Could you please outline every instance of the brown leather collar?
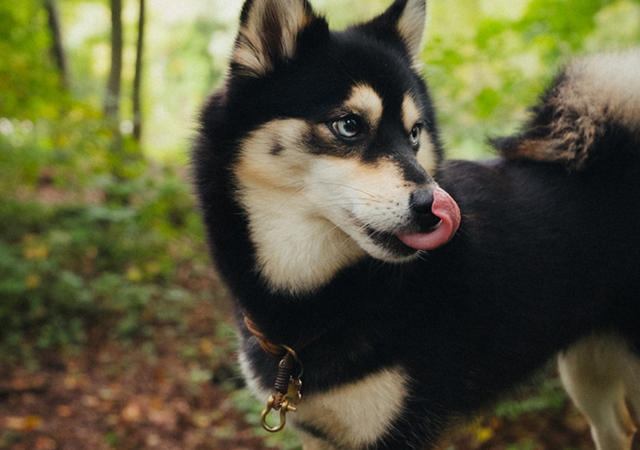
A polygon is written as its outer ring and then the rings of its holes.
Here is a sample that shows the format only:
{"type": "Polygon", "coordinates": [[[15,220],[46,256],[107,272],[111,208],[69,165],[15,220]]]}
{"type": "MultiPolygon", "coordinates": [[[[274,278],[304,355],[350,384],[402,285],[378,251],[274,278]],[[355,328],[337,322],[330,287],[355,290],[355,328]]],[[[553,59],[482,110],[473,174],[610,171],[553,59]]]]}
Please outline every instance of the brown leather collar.
{"type": "Polygon", "coordinates": [[[280,357],[284,356],[287,352],[283,346],[279,344],[275,344],[268,340],[265,334],[261,332],[257,325],[245,314],[243,314],[244,318],[244,322],[249,332],[258,339],[260,345],[263,350],[267,353],[271,355],[276,357],[280,357]]]}
{"type": "Polygon", "coordinates": [[[276,379],[274,383],[275,393],[268,399],[266,407],[261,416],[261,423],[264,429],[270,432],[277,432],[284,428],[286,421],[286,415],[288,411],[297,411],[296,405],[302,400],[302,383],[301,378],[303,371],[303,366],[296,353],[319,338],[327,330],[321,329],[303,336],[291,347],[281,344],[276,344],[269,340],[265,334],[261,331],[255,322],[250,319],[244,312],[244,322],[249,332],[257,338],[262,349],[267,353],[275,357],[281,358],[276,379]],[[280,412],[280,423],[274,428],[267,423],[267,416],[272,409],[280,412]],[[294,374],[298,366],[297,375],[294,374]]]}
{"type": "Polygon", "coordinates": [[[243,312],[244,322],[249,332],[257,338],[262,349],[267,353],[275,357],[283,357],[292,349],[297,353],[319,338],[326,332],[326,329],[316,329],[303,336],[295,343],[290,347],[280,344],[273,343],[260,329],[256,323],[245,313],[243,312]]]}

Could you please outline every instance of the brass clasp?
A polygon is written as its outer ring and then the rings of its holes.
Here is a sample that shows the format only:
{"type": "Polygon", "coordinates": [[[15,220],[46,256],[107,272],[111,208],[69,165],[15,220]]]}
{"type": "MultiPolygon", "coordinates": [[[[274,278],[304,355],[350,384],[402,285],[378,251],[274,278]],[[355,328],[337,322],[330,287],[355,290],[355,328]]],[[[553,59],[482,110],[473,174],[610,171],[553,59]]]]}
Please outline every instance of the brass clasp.
{"type": "Polygon", "coordinates": [[[296,412],[297,408],[293,405],[298,405],[302,398],[301,390],[303,381],[299,380],[303,370],[295,352],[291,349],[283,346],[288,352],[280,362],[278,368],[278,373],[275,385],[276,393],[269,397],[266,407],[261,414],[260,419],[261,424],[264,429],[269,432],[277,432],[282,430],[286,423],[286,414],[290,411],[296,412]],[[280,411],[280,421],[278,425],[273,427],[267,423],[267,416],[273,410],[280,411]],[[300,367],[300,372],[297,378],[294,378],[293,373],[296,362],[300,367]]]}
{"type": "Polygon", "coordinates": [[[284,427],[286,423],[286,415],[288,411],[297,411],[297,408],[291,405],[288,400],[284,400],[280,406],[280,421],[277,426],[271,427],[267,422],[266,418],[270,411],[274,409],[275,397],[274,395],[270,396],[270,397],[265,410],[261,414],[260,421],[262,426],[266,431],[271,432],[277,432],[281,431],[284,427]]]}

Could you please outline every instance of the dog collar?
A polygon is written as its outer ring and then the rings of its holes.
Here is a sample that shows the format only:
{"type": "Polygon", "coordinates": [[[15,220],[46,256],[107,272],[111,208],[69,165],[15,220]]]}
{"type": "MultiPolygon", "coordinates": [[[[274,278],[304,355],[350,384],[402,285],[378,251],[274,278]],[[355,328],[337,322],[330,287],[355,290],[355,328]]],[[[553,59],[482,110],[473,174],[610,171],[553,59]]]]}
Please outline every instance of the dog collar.
{"type": "Polygon", "coordinates": [[[295,344],[291,347],[281,344],[276,344],[269,340],[265,334],[260,330],[256,323],[251,320],[246,313],[243,313],[245,325],[250,333],[257,338],[262,349],[270,355],[281,358],[278,367],[277,375],[274,384],[275,393],[270,396],[260,418],[262,427],[269,432],[277,432],[282,430],[286,423],[286,414],[290,411],[297,411],[296,406],[302,401],[302,383],[301,378],[304,371],[303,366],[298,357],[297,352],[319,338],[325,331],[321,330],[304,336],[295,344]],[[267,422],[267,416],[272,409],[280,412],[280,421],[278,425],[272,427],[267,422]],[[297,366],[300,370],[294,375],[297,366]]]}

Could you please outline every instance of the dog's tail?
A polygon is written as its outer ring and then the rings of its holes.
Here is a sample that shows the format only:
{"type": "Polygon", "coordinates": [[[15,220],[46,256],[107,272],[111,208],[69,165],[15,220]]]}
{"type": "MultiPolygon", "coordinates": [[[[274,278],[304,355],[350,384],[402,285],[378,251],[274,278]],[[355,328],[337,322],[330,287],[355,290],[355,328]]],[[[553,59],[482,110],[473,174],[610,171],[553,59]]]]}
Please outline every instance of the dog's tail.
{"type": "Polygon", "coordinates": [[[582,171],[594,166],[605,166],[611,163],[623,163],[640,160],[640,48],[621,52],[602,54],[574,61],[561,72],[554,83],[542,97],[540,104],[532,108],[532,116],[519,135],[495,140],[495,144],[505,158],[553,162],[564,165],[571,171],[582,171]]]}

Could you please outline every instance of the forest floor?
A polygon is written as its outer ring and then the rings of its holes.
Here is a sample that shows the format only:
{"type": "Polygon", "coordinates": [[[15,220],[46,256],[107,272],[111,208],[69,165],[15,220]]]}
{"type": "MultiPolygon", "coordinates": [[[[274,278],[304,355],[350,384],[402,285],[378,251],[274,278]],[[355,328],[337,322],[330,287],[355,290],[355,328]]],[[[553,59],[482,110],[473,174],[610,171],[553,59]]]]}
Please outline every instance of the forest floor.
{"type": "MultiPolygon", "coordinates": [[[[271,442],[258,429],[255,409],[243,407],[235,395],[243,390],[231,357],[208,372],[203,362],[218,349],[227,352],[232,338],[218,331],[221,301],[202,301],[194,304],[186,333],[179,335],[172,329],[161,326],[156,330],[153,353],[143,345],[103,341],[99,327],[95,329],[88,344],[77,354],[44,353],[40,355],[38,370],[18,368],[0,375],[0,449],[25,450],[140,449],[144,448],[170,450],[178,449],[257,450],[272,448],[296,448],[297,444],[271,442]]],[[[441,448],[449,450],[542,450],[593,449],[587,423],[568,402],[564,401],[562,407],[518,414],[517,418],[483,416],[454,432],[441,443],[441,448]]],[[[222,292],[214,273],[206,283],[215,291],[222,292]]]]}

